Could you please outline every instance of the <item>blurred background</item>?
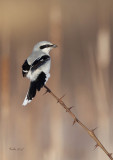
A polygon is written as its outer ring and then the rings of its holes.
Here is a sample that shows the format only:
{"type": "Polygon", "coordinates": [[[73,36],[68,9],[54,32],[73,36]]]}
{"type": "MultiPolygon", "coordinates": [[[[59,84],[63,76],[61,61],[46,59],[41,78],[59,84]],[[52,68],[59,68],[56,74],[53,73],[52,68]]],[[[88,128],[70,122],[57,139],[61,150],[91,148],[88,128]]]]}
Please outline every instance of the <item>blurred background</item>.
{"type": "Polygon", "coordinates": [[[107,0],[55,0],[1,0],[0,3],[0,159],[3,160],[55,160],[106,160],[108,158],[99,147],[95,151],[94,149],[95,143],[79,125],[72,126],[72,119],[50,94],[43,95],[46,89],[42,89],[27,107],[23,107],[22,104],[29,86],[29,80],[22,77],[21,68],[24,61],[31,53],[34,45],[38,42],[44,40],[50,41],[58,45],[58,48],[52,50],[51,55],[52,59],[51,76],[46,85],[60,98],[65,93],[64,102],[69,106],[75,106],[72,110],[79,119],[90,129],[98,127],[95,132],[103,144],[110,153],[113,152],[113,72],[112,74],[113,66],[113,0],[107,0]]]}

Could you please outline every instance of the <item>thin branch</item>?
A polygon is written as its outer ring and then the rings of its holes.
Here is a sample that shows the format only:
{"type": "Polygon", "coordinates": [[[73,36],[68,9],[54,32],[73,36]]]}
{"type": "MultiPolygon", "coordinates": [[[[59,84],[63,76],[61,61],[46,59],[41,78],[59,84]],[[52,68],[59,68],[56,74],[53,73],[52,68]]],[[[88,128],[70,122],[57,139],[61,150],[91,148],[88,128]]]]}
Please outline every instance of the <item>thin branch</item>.
{"type": "Polygon", "coordinates": [[[111,160],[113,160],[112,153],[109,153],[106,149],[102,144],[95,134],[94,132],[96,128],[92,130],[88,129],[75,115],[71,110],[72,107],[67,107],[65,103],[64,103],[62,99],[64,96],[63,96],[60,98],[58,98],[45,84],[44,86],[46,90],[46,94],[48,92],[49,93],[56,99],[59,104],[60,102],[60,104],[66,111],[67,112],[68,112],[73,119],[73,125],[77,122],[85,131],[86,129],[86,131],[95,142],[96,142],[95,149],[98,147],[100,147],[111,160]]]}

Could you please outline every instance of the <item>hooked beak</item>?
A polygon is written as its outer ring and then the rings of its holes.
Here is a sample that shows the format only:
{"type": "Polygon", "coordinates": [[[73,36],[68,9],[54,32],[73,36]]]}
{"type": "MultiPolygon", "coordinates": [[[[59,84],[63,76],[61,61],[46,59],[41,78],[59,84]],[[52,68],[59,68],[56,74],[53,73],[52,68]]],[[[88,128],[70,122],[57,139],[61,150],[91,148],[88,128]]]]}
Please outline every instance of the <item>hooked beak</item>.
{"type": "Polygon", "coordinates": [[[55,48],[59,46],[56,45],[54,43],[52,47],[55,48]]]}

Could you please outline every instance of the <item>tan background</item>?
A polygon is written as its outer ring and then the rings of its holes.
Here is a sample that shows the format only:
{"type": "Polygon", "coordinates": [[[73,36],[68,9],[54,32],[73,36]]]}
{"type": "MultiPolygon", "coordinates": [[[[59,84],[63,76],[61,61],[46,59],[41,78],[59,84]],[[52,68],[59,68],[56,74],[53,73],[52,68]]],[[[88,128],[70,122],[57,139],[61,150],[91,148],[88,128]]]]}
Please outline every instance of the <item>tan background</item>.
{"type": "Polygon", "coordinates": [[[99,149],[94,150],[95,143],[87,134],[83,129],[76,124],[76,126],[72,126],[72,119],[56,101],[49,95],[42,96],[45,90],[44,88],[27,107],[21,107],[29,85],[29,81],[23,78],[21,72],[21,66],[26,58],[32,51],[33,46],[39,41],[44,40],[50,41],[58,45],[59,47],[51,52],[52,61],[51,76],[47,84],[59,97],[66,93],[64,100],[68,106],[74,106],[73,111],[80,120],[91,129],[97,127],[96,133],[109,152],[113,152],[113,46],[113,0],[107,0],[40,0],[1,0],[0,3],[0,160],[105,160],[109,158],[99,149]]]}

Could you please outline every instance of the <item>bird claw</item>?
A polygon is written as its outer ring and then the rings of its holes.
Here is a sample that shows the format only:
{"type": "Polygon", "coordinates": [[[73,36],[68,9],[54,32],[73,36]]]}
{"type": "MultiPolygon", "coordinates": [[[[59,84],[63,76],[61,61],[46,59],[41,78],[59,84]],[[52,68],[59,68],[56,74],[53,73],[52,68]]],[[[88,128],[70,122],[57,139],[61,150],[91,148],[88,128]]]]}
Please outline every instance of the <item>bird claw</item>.
{"type": "Polygon", "coordinates": [[[43,95],[47,94],[48,91],[46,90],[43,94],[43,95]]]}
{"type": "Polygon", "coordinates": [[[46,88],[46,90],[44,94],[42,95],[44,95],[51,92],[49,88],[46,88]]]}

